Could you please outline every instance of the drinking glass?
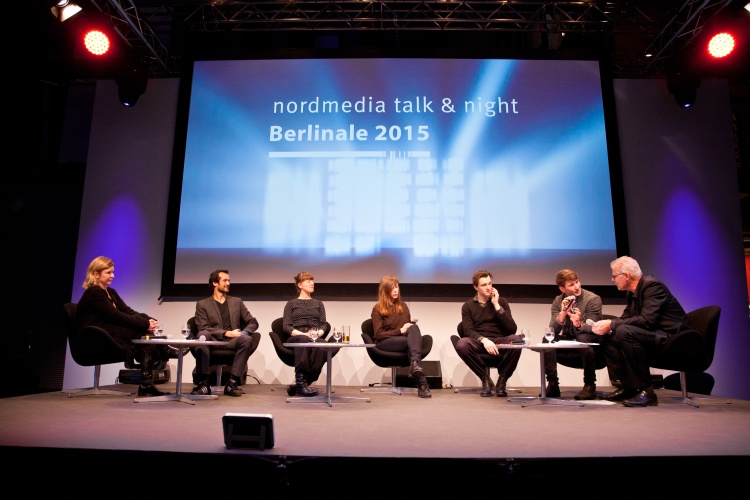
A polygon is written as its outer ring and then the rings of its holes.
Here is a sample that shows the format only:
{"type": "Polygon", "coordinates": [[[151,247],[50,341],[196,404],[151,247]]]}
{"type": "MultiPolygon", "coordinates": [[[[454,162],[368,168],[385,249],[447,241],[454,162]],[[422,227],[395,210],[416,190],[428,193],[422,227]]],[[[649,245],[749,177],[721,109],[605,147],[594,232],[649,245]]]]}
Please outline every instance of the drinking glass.
{"type": "Polygon", "coordinates": [[[343,327],[342,325],[343,338],[343,342],[348,344],[349,342],[350,344],[350,326],[348,325],[344,325],[343,327]]]}
{"type": "Polygon", "coordinates": [[[161,336],[163,335],[163,326],[160,324],[154,328],[154,335],[161,336]]]}
{"type": "Polygon", "coordinates": [[[334,327],[333,332],[333,337],[336,342],[340,342],[343,335],[343,332],[337,328],[334,327]]]}
{"type": "Polygon", "coordinates": [[[521,330],[519,335],[523,341],[527,344],[531,344],[530,335],[530,331],[527,329],[521,329],[521,330]]]}
{"type": "Polygon", "coordinates": [[[550,343],[554,341],[555,335],[553,330],[552,327],[546,327],[544,337],[545,335],[545,339],[550,343]]]}
{"type": "Polygon", "coordinates": [[[312,342],[316,342],[317,339],[319,335],[319,331],[317,327],[313,327],[308,330],[308,334],[312,340],[312,342]]]}
{"type": "Polygon", "coordinates": [[[183,324],[182,326],[181,324],[181,335],[182,335],[184,339],[187,339],[189,335],[190,332],[187,324],[183,324]]]}

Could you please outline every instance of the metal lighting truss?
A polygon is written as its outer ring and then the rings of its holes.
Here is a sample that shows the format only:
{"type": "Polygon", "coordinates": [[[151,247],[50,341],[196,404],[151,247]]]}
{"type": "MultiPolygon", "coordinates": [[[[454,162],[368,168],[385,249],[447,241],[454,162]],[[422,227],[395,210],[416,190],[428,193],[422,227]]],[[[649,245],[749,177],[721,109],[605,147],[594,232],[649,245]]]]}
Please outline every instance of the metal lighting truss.
{"type": "Polygon", "coordinates": [[[167,48],[172,34],[177,29],[182,36],[215,33],[224,35],[234,32],[325,31],[470,31],[535,33],[551,35],[598,34],[609,39],[612,75],[619,77],[641,77],[661,74],[667,61],[688,45],[708,20],[727,6],[732,0],[616,0],[552,1],[516,0],[505,1],[399,0],[393,1],[359,0],[340,1],[324,0],[88,0],[111,19],[121,37],[140,54],[152,77],[178,75],[176,56],[167,48]]]}

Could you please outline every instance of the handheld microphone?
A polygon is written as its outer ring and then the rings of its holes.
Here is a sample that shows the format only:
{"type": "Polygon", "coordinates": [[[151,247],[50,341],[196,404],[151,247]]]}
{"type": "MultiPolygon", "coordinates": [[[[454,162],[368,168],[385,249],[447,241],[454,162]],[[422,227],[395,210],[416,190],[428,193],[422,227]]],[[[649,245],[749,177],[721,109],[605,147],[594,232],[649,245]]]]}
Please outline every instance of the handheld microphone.
{"type": "Polygon", "coordinates": [[[201,341],[205,341],[206,339],[205,335],[200,335],[199,340],[201,341]]]}
{"type": "Polygon", "coordinates": [[[587,324],[591,326],[592,326],[596,323],[590,318],[589,318],[584,322],[587,324]]]}
{"type": "Polygon", "coordinates": [[[565,298],[566,301],[568,301],[568,305],[565,309],[566,312],[569,312],[573,310],[575,306],[576,298],[574,295],[570,295],[565,298]]]}

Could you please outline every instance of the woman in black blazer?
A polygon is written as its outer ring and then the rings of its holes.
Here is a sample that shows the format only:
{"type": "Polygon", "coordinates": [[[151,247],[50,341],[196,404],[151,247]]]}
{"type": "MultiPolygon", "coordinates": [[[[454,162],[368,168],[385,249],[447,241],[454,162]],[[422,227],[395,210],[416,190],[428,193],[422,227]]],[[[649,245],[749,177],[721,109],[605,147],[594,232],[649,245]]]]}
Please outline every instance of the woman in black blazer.
{"type": "Polygon", "coordinates": [[[168,346],[159,346],[159,356],[155,355],[157,351],[153,346],[137,346],[131,341],[156,330],[158,326],[157,320],[130,308],[110,285],[114,277],[114,262],[106,257],[101,256],[96,258],[89,264],[83,286],[85,291],[78,303],[77,310],[77,320],[80,327],[97,326],[107,331],[128,353],[128,359],[135,358],[141,363],[141,383],[138,390],[138,396],[157,396],[166,394],[155,387],[153,381],[154,376],[153,367],[154,363],[160,360],[166,361],[169,357],[168,346]]]}

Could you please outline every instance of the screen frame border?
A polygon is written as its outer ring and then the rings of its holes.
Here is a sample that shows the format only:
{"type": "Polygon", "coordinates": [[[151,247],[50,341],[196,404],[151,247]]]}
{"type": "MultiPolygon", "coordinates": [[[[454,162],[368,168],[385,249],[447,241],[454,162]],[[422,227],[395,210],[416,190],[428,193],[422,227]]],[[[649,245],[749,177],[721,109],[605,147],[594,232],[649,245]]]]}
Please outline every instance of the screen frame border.
{"type": "MultiPolygon", "coordinates": [[[[201,61],[244,60],[367,58],[496,59],[598,61],[603,103],[617,257],[629,254],[629,247],[618,130],[616,116],[613,78],[606,58],[588,51],[553,51],[535,52],[499,50],[473,50],[469,56],[466,49],[447,50],[443,49],[398,50],[378,49],[279,49],[224,57],[203,57],[186,60],[181,72],[172,160],[160,293],[159,301],[179,301],[204,297],[211,292],[209,284],[185,283],[174,283],[178,229],[194,63],[201,61]]],[[[439,301],[463,300],[472,295],[471,277],[467,275],[467,284],[402,283],[404,299],[439,301]]],[[[347,301],[368,300],[377,295],[378,283],[332,283],[316,282],[316,297],[322,300],[347,301]]],[[[255,300],[286,300],[296,295],[291,278],[287,283],[232,283],[232,295],[255,300]]],[[[498,284],[504,297],[515,300],[522,299],[527,302],[546,302],[559,291],[551,276],[550,285],[506,283],[498,284]]],[[[599,285],[585,287],[609,302],[622,303],[623,295],[615,286],[599,285]]]]}

